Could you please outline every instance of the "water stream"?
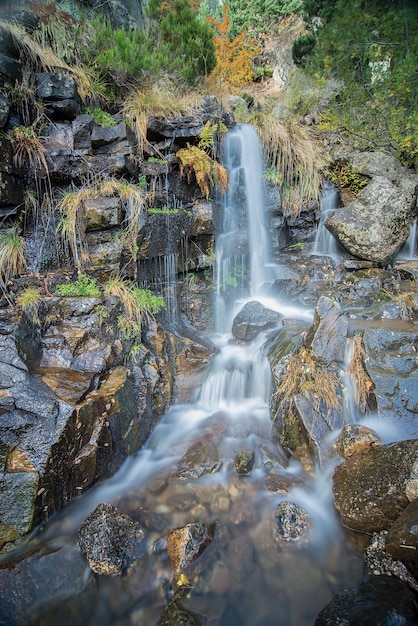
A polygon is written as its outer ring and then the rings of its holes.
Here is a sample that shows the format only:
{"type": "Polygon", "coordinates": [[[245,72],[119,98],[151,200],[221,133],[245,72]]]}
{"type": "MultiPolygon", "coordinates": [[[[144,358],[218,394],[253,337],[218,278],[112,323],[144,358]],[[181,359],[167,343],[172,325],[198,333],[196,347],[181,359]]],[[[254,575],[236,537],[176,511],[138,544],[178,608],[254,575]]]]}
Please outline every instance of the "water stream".
{"type": "MultiPolygon", "coordinates": [[[[169,598],[172,573],[165,552],[155,548],[170,529],[194,522],[216,521],[223,538],[222,546],[193,583],[189,604],[190,610],[207,617],[205,623],[223,626],[311,626],[321,608],[341,589],[360,582],[362,564],[337,522],[333,511],[330,479],[333,464],[311,476],[274,441],[270,416],[271,372],[265,353],[266,334],[259,334],[250,344],[238,345],[231,335],[232,319],[244,302],[258,298],[261,287],[279,272],[269,258],[269,247],[264,220],[264,199],[261,152],[256,132],[250,126],[240,126],[228,134],[224,148],[225,164],[229,170],[231,191],[225,197],[222,233],[216,238],[216,327],[213,340],[218,350],[201,387],[190,404],[173,406],[157,425],[144,448],[126,462],[113,478],[94,488],[72,503],[35,536],[34,543],[59,549],[75,540],[75,535],[84,518],[99,502],[111,502],[131,514],[141,507],[152,511],[164,520],[164,530],[152,529],[146,532],[143,555],[128,576],[98,578],[94,585],[74,600],[70,581],[67,592],[54,605],[43,606],[41,598],[33,609],[44,625],[53,624],[58,610],[63,617],[68,610],[68,623],[106,626],[155,625],[169,598]],[[309,545],[280,548],[274,534],[274,510],[285,499],[304,507],[314,521],[313,539],[309,545]],[[197,445],[214,463],[213,471],[186,481],[179,473],[179,461],[192,445],[197,445]],[[234,464],[237,455],[246,450],[254,451],[254,467],[249,475],[238,476],[234,464]],[[271,471],[285,487],[272,490],[266,487],[271,471]],[[219,451],[213,460],[208,451],[209,443],[219,451]]],[[[287,302],[270,300],[268,304],[308,327],[313,313],[291,307],[287,302]]]]}

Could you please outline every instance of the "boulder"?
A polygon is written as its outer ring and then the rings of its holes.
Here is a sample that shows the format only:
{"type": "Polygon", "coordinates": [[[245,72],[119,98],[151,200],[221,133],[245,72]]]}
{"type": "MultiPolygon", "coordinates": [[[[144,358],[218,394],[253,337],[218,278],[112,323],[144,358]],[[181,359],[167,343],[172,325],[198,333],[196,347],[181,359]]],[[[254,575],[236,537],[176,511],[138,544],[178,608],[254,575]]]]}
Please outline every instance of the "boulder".
{"type": "Polygon", "coordinates": [[[342,430],[335,443],[337,452],[342,458],[346,459],[359,452],[373,446],[381,445],[381,441],[376,432],[369,428],[360,424],[348,424],[343,426],[342,430]]]}
{"type": "Polygon", "coordinates": [[[203,436],[189,447],[177,465],[177,470],[174,474],[175,477],[184,480],[195,479],[209,473],[214,473],[218,471],[222,468],[222,459],[213,434],[208,436],[203,436]]]}
{"type": "Polygon", "coordinates": [[[343,591],[339,594],[320,612],[315,621],[315,626],[342,626],[358,624],[365,626],[390,626],[397,624],[417,625],[418,621],[416,606],[416,594],[409,589],[398,579],[387,576],[371,576],[368,580],[355,587],[343,591]]]}
{"type": "Polygon", "coordinates": [[[372,447],[352,456],[335,468],[333,479],[334,502],[344,524],[352,529],[363,532],[374,532],[389,528],[411,501],[418,498],[418,470],[417,466],[418,440],[408,440],[395,443],[372,447]]]}
{"type": "Polygon", "coordinates": [[[140,551],[139,545],[143,539],[144,533],[140,525],[111,505],[106,504],[99,504],[96,508],[84,521],[78,533],[77,541],[90,567],[95,573],[109,575],[117,575],[122,573],[128,566],[134,562],[139,555],[140,551]]]}
{"type": "Polygon", "coordinates": [[[251,301],[243,306],[241,310],[235,317],[233,322],[232,333],[237,339],[244,341],[250,341],[255,338],[258,334],[274,327],[278,325],[283,316],[279,313],[265,307],[259,301],[251,301]]]}
{"type": "Polygon", "coordinates": [[[363,259],[372,261],[379,265],[386,265],[394,256],[407,239],[409,235],[410,225],[413,217],[412,212],[415,196],[415,191],[410,185],[403,189],[382,176],[375,176],[367,186],[361,191],[353,202],[337,211],[326,221],[325,226],[336,238],[339,243],[354,256],[363,259]]]}

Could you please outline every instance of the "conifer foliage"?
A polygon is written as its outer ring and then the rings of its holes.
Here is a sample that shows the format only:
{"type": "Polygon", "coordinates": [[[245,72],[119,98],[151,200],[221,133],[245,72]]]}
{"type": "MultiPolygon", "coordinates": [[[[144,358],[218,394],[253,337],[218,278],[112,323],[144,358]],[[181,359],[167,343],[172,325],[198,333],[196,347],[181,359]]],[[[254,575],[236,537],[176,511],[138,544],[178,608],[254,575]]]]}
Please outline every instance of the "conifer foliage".
{"type": "Polygon", "coordinates": [[[216,62],[216,66],[212,73],[211,78],[220,88],[227,87],[233,91],[239,87],[253,82],[253,76],[252,59],[260,52],[255,39],[248,38],[247,31],[243,30],[240,34],[231,40],[229,36],[230,26],[230,19],[228,11],[228,4],[223,6],[222,20],[217,20],[209,15],[208,19],[216,28],[218,33],[214,38],[216,62]]]}

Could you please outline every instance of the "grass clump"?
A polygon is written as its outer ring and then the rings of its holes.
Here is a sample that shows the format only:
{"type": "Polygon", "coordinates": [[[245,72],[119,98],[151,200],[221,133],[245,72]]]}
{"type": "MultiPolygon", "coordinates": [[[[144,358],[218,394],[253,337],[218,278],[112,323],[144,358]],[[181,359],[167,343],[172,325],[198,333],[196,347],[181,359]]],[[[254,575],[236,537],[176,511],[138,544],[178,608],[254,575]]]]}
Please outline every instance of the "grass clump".
{"type": "Polygon", "coordinates": [[[57,295],[62,296],[69,296],[84,297],[97,298],[101,296],[101,291],[97,284],[97,280],[83,273],[79,273],[76,283],[58,284],[56,290],[57,295]]]}
{"type": "Polygon", "coordinates": [[[311,401],[314,400],[316,410],[323,400],[329,412],[334,409],[340,408],[341,404],[340,396],[341,386],[341,380],[332,372],[328,371],[324,365],[319,360],[315,358],[311,351],[305,348],[303,348],[291,356],[287,366],[286,373],[279,385],[276,392],[276,396],[280,402],[290,402],[297,394],[302,394],[311,401]]]}
{"type": "Polygon", "coordinates": [[[99,125],[105,127],[113,127],[117,125],[117,123],[110,113],[107,112],[100,108],[87,107],[85,112],[93,117],[94,122],[99,125]]]}
{"type": "Polygon", "coordinates": [[[118,317],[118,326],[126,339],[131,339],[140,340],[142,323],[143,318],[148,318],[161,311],[165,306],[165,302],[163,298],[155,295],[149,290],[140,289],[132,283],[128,283],[119,276],[113,276],[104,287],[104,295],[116,297],[120,299],[124,307],[125,314],[118,317]]]}
{"type": "Polygon", "coordinates": [[[47,173],[48,167],[45,156],[45,149],[33,127],[18,126],[13,129],[8,137],[11,143],[14,154],[14,162],[17,167],[21,168],[28,163],[31,169],[35,170],[42,169],[47,173]]]}
{"type": "Polygon", "coordinates": [[[22,311],[28,315],[30,315],[32,319],[35,324],[39,324],[40,322],[38,310],[39,310],[39,306],[42,300],[42,296],[39,288],[33,287],[28,287],[20,292],[16,299],[16,304],[21,307],[22,311]]]}
{"type": "Polygon", "coordinates": [[[3,291],[5,291],[8,283],[11,278],[23,272],[26,268],[25,247],[24,237],[20,236],[16,228],[12,228],[0,232],[0,281],[3,291]]]}

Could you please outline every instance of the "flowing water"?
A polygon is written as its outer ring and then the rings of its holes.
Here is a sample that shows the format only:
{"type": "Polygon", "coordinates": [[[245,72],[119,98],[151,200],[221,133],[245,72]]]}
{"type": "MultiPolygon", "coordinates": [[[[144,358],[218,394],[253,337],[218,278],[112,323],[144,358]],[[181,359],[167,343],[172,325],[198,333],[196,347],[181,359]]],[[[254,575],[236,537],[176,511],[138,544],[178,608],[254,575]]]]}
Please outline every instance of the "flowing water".
{"type": "Polygon", "coordinates": [[[342,259],[343,250],[334,236],[325,226],[326,222],[338,208],[339,204],[339,193],[338,189],[332,182],[325,180],[323,184],[323,190],[320,202],[320,218],[314,243],[313,250],[313,255],[329,256],[336,264],[342,259]]]}
{"type": "MultiPolygon", "coordinates": [[[[74,541],[77,530],[87,515],[100,501],[113,503],[134,517],[139,508],[151,510],[163,520],[164,530],[152,528],[146,532],[143,555],[127,576],[98,578],[92,592],[90,587],[78,597],[72,598],[71,583],[60,601],[44,606],[38,597],[35,613],[43,616],[42,625],[53,624],[57,613],[68,614],[71,625],[155,625],[176,586],[165,551],[157,548],[170,529],[194,522],[216,521],[221,537],[219,548],[192,582],[193,588],[187,602],[190,610],[205,616],[205,623],[226,626],[307,626],[313,623],[318,612],[339,590],[360,582],[362,565],[336,520],[333,510],[330,480],[332,465],[312,475],[306,473],[298,462],[289,458],[273,437],[269,406],[272,384],[270,368],[265,354],[267,334],[260,334],[250,343],[240,346],[232,339],[231,328],[233,316],[248,299],[257,299],[262,286],[281,270],[270,261],[264,217],[263,165],[257,135],[250,126],[239,126],[228,134],[224,148],[225,164],[229,170],[231,191],[225,197],[222,233],[216,238],[216,327],[213,339],[217,352],[203,383],[190,404],[173,406],[157,425],[143,449],[127,460],[115,476],[71,504],[37,534],[32,543],[58,549],[74,541]],[[274,524],[274,510],[284,499],[299,504],[308,512],[315,524],[310,544],[281,546],[277,542],[274,524]],[[213,465],[209,473],[184,480],[179,461],[194,444],[213,465]],[[238,476],[234,463],[238,455],[249,450],[254,452],[254,467],[249,475],[238,476]],[[280,487],[267,488],[273,474],[280,487]],[[208,451],[208,445],[217,449],[216,455],[208,451]]],[[[268,305],[295,319],[301,328],[308,328],[313,312],[293,308],[286,302],[269,300],[268,305]]],[[[290,325],[279,332],[299,334],[298,326],[290,325]]]]}

